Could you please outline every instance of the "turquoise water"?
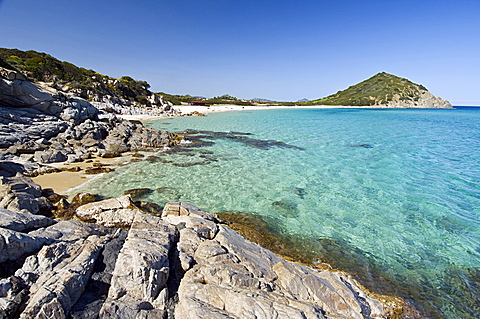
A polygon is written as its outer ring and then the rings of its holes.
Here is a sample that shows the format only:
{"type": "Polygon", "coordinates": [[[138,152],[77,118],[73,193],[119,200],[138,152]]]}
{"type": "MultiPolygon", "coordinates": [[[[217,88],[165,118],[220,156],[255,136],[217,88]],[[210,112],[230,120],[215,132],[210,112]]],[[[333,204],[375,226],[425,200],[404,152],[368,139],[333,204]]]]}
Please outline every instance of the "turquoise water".
{"type": "Polygon", "coordinates": [[[463,108],[455,110],[415,110],[295,109],[233,112],[210,114],[206,117],[187,117],[163,120],[149,123],[154,128],[180,132],[185,129],[250,133],[254,135],[199,133],[193,136],[204,135],[203,140],[212,143],[180,153],[162,156],[163,162],[152,163],[145,161],[130,164],[86,185],[82,189],[110,197],[122,195],[124,190],[144,187],[158,190],[142,198],[162,204],[168,201],[186,201],[212,213],[224,211],[240,211],[268,217],[280,231],[303,237],[307,240],[317,239],[337,243],[337,249],[357,252],[348,258],[358,259],[359,277],[367,282],[375,282],[375,276],[382,276],[391,286],[386,291],[397,293],[412,301],[426,316],[452,318],[478,318],[480,308],[480,108],[463,108]]]}

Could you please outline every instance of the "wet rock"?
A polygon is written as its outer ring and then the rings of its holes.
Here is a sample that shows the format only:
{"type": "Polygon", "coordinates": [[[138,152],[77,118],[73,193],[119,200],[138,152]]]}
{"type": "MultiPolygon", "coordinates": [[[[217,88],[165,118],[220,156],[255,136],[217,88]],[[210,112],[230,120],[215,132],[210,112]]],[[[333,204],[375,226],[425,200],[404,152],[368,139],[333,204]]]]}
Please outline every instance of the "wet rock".
{"type": "Polygon", "coordinates": [[[160,187],[156,189],[157,194],[158,193],[161,194],[169,201],[175,202],[176,201],[181,200],[179,199],[183,196],[177,190],[171,187],[160,187]]]}
{"type": "Polygon", "coordinates": [[[124,195],[130,195],[134,200],[139,198],[145,195],[149,194],[153,192],[153,190],[148,188],[139,188],[135,189],[132,189],[124,191],[124,195]]]}
{"type": "Polygon", "coordinates": [[[137,201],[136,200],[135,205],[144,212],[155,216],[161,216],[162,210],[163,208],[157,204],[150,202],[141,201],[137,201]]]}
{"type": "Polygon", "coordinates": [[[79,206],[97,201],[99,197],[99,195],[97,194],[92,194],[84,192],[82,192],[75,195],[72,200],[72,204],[78,204],[79,206]]]}
{"type": "Polygon", "coordinates": [[[267,150],[274,147],[304,150],[304,149],[293,145],[287,144],[281,141],[269,140],[256,139],[249,137],[252,133],[232,132],[223,132],[205,131],[201,131],[189,130],[182,133],[189,137],[187,138],[193,142],[189,147],[194,147],[198,145],[206,146],[207,144],[212,142],[205,141],[205,139],[226,139],[241,143],[248,146],[263,150],[267,150]]]}
{"type": "Polygon", "coordinates": [[[113,172],[114,170],[113,168],[101,166],[99,167],[86,168],[84,172],[89,175],[106,173],[113,172]]]}
{"type": "Polygon", "coordinates": [[[109,151],[111,152],[106,152],[101,155],[102,158],[112,158],[119,157],[121,156],[120,152],[116,151],[109,151]]]}
{"type": "Polygon", "coordinates": [[[140,153],[135,153],[131,155],[133,156],[131,157],[138,158],[142,158],[146,156],[140,153]]]}
{"type": "Polygon", "coordinates": [[[306,193],[305,189],[303,188],[298,187],[294,187],[292,190],[292,194],[293,193],[298,196],[302,199],[304,199],[304,197],[306,193]]]}
{"type": "Polygon", "coordinates": [[[350,144],[346,146],[351,147],[367,148],[373,148],[373,146],[369,144],[350,144]]]}

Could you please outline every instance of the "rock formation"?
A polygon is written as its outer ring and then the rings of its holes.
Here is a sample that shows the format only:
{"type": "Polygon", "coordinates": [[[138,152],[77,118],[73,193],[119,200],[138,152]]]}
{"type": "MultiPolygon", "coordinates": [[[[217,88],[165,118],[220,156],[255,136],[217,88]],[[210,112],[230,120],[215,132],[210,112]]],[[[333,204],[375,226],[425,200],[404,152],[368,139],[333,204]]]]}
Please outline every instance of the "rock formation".
{"type": "Polygon", "coordinates": [[[247,318],[387,318],[389,308],[368,295],[347,275],[339,272],[319,271],[287,261],[245,239],[234,231],[218,222],[215,217],[187,203],[168,203],[162,210],[150,215],[141,211],[128,196],[86,204],[76,209],[76,216],[91,223],[76,221],[60,221],[29,213],[0,209],[0,318],[247,318]]]}
{"type": "Polygon", "coordinates": [[[41,163],[46,163],[68,161],[72,162],[82,160],[94,155],[101,156],[106,153],[159,148],[176,143],[175,136],[165,131],[160,132],[143,126],[140,122],[136,122],[123,120],[110,113],[101,111],[88,102],[75,96],[61,92],[50,87],[41,87],[29,81],[19,72],[0,68],[0,147],[7,151],[1,155],[4,160],[6,154],[16,155],[32,154],[35,161],[41,163]]]}

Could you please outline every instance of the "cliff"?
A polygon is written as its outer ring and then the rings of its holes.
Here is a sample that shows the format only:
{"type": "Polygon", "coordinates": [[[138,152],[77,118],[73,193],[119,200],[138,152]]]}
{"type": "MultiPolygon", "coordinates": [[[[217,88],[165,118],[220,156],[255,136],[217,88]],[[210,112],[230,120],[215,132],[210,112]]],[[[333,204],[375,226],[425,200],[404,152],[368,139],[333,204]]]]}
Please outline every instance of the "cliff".
{"type": "Polygon", "coordinates": [[[356,106],[387,108],[452,108],[450,102],[439,97],[436,97],[427,90],[424,86],[414,83],[407,79],[398,77],[384,72],[381,72],[364,81],[324,98],[307,102],[308,105],[333,105],[356,106]]]}

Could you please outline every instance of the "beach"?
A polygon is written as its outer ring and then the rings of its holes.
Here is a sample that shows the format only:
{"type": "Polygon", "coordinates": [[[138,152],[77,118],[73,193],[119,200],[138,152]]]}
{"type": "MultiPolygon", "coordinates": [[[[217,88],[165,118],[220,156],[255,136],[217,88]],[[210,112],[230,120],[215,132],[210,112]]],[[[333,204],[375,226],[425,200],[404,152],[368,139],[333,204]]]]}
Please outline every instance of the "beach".
{"type": "Polygon", "coordinates": [[[95,157],[87,161],[71,163],[64,162],[47,164],[62,171],[37,176],[32,178],[34,182],[40,185],[42,189],[49,188],[53,189],[57,194],[64,194],[73,189],[105,174],[106,173],[96,174],[86,174],[86,169],[97,166],[107,167],[113,169],[116,167],[129,163],[132,159],[134,153],[131,152],[125,153],[118,157],[112,158],[105,158],[95,157]]]}

